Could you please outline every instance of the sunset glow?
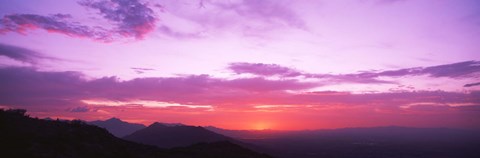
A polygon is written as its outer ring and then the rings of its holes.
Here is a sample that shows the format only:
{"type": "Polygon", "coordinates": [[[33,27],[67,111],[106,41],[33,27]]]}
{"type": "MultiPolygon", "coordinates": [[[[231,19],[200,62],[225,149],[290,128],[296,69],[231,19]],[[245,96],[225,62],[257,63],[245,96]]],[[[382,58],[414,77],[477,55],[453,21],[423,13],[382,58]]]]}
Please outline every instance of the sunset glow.
{"type": "Polygon", "coordinates": [[[68,119],[101,120],[115,117],[132,122],[148,125],[154,122],[179,123],[198,126],[213,126],[230,129],[277,130],[292,130],[382,126],[447,127],[470,129],[480,129],[480,26],[480,0],[344,0],[340,1],[266,0],[92,0],[65,1],[51,0],[22,0],[14,1],[0,0],[0,108],[26,108],[31,116],[68,119]]]}

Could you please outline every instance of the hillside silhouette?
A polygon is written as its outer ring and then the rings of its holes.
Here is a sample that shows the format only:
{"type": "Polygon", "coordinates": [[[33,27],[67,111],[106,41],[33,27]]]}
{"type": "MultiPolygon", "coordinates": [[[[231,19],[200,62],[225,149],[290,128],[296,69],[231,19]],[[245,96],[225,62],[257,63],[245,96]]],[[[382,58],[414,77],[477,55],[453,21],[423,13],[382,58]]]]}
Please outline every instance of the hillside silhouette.
{"type": "Polygon", "coordinates": [[[236,158],[267,158],[271,156],[260,154],[226,141],[196,144],[191,146],[168,149],[163,149],[152,146],[139,144],[118,138],[109,133],[103,128],[87,124],[79,120],[68,121],[44,120],[33,118],[25,115],[26,110],[14,109],[16,110],[6,110],[0,109],[0,157],[59,157],[82,158],[91,157],[126,158],[152,158],[156,157],[169,158],[219,158],[223,157],[236,158]]]}
{"type": "Polygon", "coordinates": [[[104,121],[100,120],[88,122],[90,124],[98,126],[106,129],[112,134],[120,138],[130,134],[138,130],[145,128],[146,126],[142,124],[139,124],[126,122],[114,117],[104,121]]]}
{"type": "Polygon", "coordinates": [[[234,141],[230,138],[213,132],[206,129],[202,127],[181,125],[177,126],[168,126],[161,123],[156,122],[143,129],[137,131],[129,135],[124,137],[124,139],[143,144],[154,145],[161,148],[170,148],[175,147],[186,146],[198,143],[205,143],[221,141],[234,141]]]}

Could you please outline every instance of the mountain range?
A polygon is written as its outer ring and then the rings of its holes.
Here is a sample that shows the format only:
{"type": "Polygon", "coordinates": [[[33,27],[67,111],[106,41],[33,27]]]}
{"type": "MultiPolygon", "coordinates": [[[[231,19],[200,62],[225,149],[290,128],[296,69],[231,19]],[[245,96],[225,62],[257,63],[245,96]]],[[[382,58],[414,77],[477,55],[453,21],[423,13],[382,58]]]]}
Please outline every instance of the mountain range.
{"type": "Polygon", "coordinates": [[[389,157],[408,157],[417,158],[430,157],[447,158],[454,157],[473,158],[480,157],[480,137],[477,131],[443,128],[423,128],[401,127],[396,126],[376,127],[351,128],[316,130],[289,131],[273,130],[231,130],[219,128],[212,126],[201,127],[178,124],[173,125],[155,122],[156,123],[125,136],[124,139],[143,144],[153,145],[164,148],[168,148],[191,145],[196,143],[222,141],[226,140],[254,150],[281,158],[305,158],[328,157],[340,157],[345,158],[368,157],[376,158],[389,157]]]}
{"type": "Polygon", "coordinates": [[[0,109],[0,157],[37,157],[44,158],[58,157],[81,158],[94,157],[117,158],[152,158],[156,157],[169,158],[218,158],[222,157],[237,158],[269,158],[270,156],[258,153],[227,141],[223,141],[207,143],[198,143],[193,145],[168,149],[164,149],[153,146],[141,144],[129,141],[116,137],[103,128],[87,124],[79,120],[68,121],[50,120],[39,119],[30,117],[25,114],[26,110],[6,110],[0,109]]]}
{"type": "Polygon", "coordinates": [[[338,129],[287,131],[265,130],[258,131],[246,130],[231,130],[212,127],[205,127],[208,129],[216,132],[250,144],[263,147],[261,151],[280,158],[307,158],[330,157],[353,158],[364,157],[375,158],[394,157],[423,158],[476,158],[480,157],[480,136],[478,131],[470,130],[442,128],[419,128],[391,126],[381,127],[347,128],[338,129]]]}
{"type": "Polygon", "coordinates": [[[221,141],[234,141],[233,139],[213,132],[206,129],[202,127],[196,126],[188,126],[184,125],[174,126],[168,126],[161,123],[156,122],[145,128],[137,131],[124,137],[124,139],[143,144],[154,145],[161,148],[168,148],[186,146],[198,143],[207,143],[221,141]]]}

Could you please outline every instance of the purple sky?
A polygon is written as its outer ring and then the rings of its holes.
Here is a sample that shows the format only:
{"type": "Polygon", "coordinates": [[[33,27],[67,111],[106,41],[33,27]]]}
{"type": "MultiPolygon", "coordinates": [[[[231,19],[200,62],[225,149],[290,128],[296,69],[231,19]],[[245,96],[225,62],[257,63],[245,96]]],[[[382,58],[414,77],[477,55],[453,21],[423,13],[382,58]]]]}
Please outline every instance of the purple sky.
{"type": "Polygon", "coordinates": [[[480,128],[480,0],[344,0],[340,1],[280,0],[90,0],[71,1],[41,0],[0,1],[0,108],[26,108],[33,115],[44,117],[79,118],[89,120],[117,117],[135,122],[150,123],[154,121],[175,122],[197,125],[214,125],[227,128],[250,129],[301,129],[391,125],[480,128]]]}

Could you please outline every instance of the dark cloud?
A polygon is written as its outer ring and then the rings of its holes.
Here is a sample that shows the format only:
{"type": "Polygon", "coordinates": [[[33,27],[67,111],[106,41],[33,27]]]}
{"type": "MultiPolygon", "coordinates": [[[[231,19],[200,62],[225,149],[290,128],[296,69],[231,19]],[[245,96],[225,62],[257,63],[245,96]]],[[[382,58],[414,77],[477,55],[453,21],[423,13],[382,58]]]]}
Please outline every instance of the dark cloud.
{"type": "Polygon", "coordinates": [[[463,62],[442,65],[427,67],[420,67],[403,69],[386,71],[376,72],[367,72],[356,74],[354,75],[372,78],[376,77],[387,76],[391,76],[395,77],[395,76],[418,75],[427,75],[433,77],[448,77],[452,78],[471,77],[471,75],[477,75],[480,71],[480,61],[467,61],[463,62]]]}
{"type": "Polygon", "coordinates": [[[79,2],[79,4],[90,8],[97,9],[102,16],[106,19],[114,23],[117,27],[115,31],[124,36],[129,37],[134,37],[138,39],[142,39],[146,34],[154,30],[155,26],[155,23],[157,19],[155,15],[153,10],[148,7],[147,4],[142,3],[137,0],[85,0],[79,2]]]}
{"type": "Polygon", "coordinates": [[[41,72],[31,68],[19,67],[7,67],[5,68],[0,68],[0,88],[0,105],[15,105],[32,106],[36,105],[63,106],[84,106],[81,100],[86,99],[128,100],[149,100],[187,104],[202,104],[221,103],[232,98],[248,95],[253,96],[252,94],[261,93],[281,92],[287,90],[297,90],[313,88],[316,84],[300,82],[296,80],[268,80],[261,78],[251,78],[227,80],[211,77],[207,75],[197,75],[178,77],[167,77],[137,78],[132,80],[120,81],[114,77],[108,77],[91,80],[85,80],[82,74],[75,72],[41,72]]]}
{"type": "Polygon", "coordinates": [[[480,61],[466,61],[457,63],[442,65],[428,67],[424,67],[410,68],[397,70],[378,72],[370,72],[358,74],[356,75],[362,75],[366,77],[370,77],[391,76],[395,76],[418,75],[428,75],[432,77],[447,77],[454,78],[465,77],[469,77],[469,75],[474,75],[480,71],[480,61]]]}
{"type": "Polygon", "coordinates": [[[20,47],[9,45],[4,44],[0,43],[0,56],[4,56],[12,59],[15,60],[26,63],[34,64],[38,63],[39,60],[45,59],[56,60],[55,58],[49,57],[42,54],[38,52],[28,49],[20,47]]]}
{"type": "Polygon", "coordinates": [[[344,74],[318,74],[306,73],[295,70],[294,69],[274,64],[250,63],[233,63],[227,68],[238,74],[246,73],[261,76],[270,76],[293,77],[301,76],[307,78],[317,78],[328,79],[332,83],[364,83],[366,84],[373,83],[377,84],[382,83],[388,84],[393,82],[377,79],[380,77],[393,77],[410,76],[427,75],[431,77],[467,78],[478,76],[480,75],[480,61],[466,61],[457,63],[426,67],[421,67],[384,71],[369,71],[360,73],[344,74]]]}
{"type": "Polygon", "coordinates": [[[0,69],[0,88],[0,104],[5,105],[34,106],[61,106],[70,105],[68,106],[82,105],[79,100],[87,93],[82,87],[84,84],[81,74],[74,72],[39,72],[31,68],[21,67],[5,67],[0,69]]]}
{"type": "Polygon", "coordinates": [[[465,84],[464,87],[471,87],[476,86],[480,86],[480,82],[475,83],[465,84]]]}
{"type": "Polygon", "coordinates": [[[78,106],[80,107],[68,108],[67,111],[72,112],[81,112],[79,113],[86,112],[94,112],[98,110],[91,108],[87,106],[78,106]]]}
{"type": "Polygon", "coordinates": [[[72,22],[68,20],[71,16],[67,14],[57,14],[49,16],[45,16],[32,14],[13,14],[9,15],[5,15],[1,20],[2,27],[0,32],[5,32],[10,31],[24,34],[28,30],[37,28],[46,30],[46,31],[64,34],[73,37],[77,37],[88,38],[96,40],[105,41],[111,41],[111,34],[103,28],[99,27],[92,27],[86,26],[76,22],[72,22]]]}
{"type": "Polygon", "coordinates": [[[453,78],[462,77],[467,77],[470,75],[477,75],[480,71],[480,61],[464,61],[466,62],[462,62],[444,65],[435,66],[431,67],[427,67],[423,69],[418,73],[421,74],[427,74],[433,77],[449,77],[453,78]]]}

